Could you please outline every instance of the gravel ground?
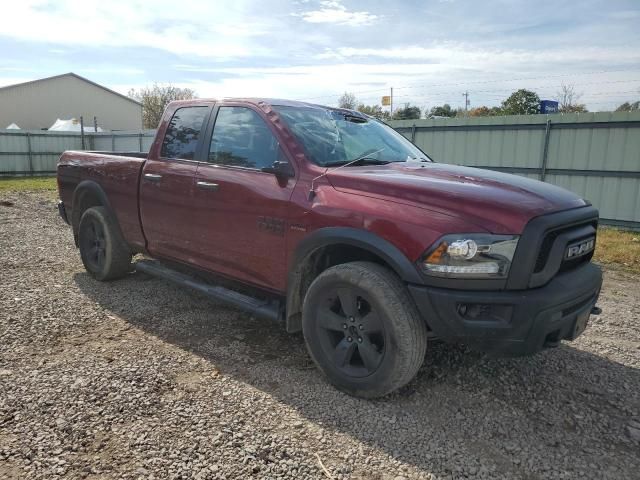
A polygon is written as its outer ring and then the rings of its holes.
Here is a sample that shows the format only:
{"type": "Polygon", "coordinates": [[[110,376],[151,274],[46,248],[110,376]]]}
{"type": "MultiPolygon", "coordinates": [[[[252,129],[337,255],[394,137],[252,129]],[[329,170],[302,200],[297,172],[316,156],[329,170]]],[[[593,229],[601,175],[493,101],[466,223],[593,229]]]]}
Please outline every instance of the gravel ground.
{"type": "Polygon", "coordinates": [[[0,478],[194,478],[198,479],[265,478],[403,479],[494,478],[640,478],[640,296],[638,278],[608,270],[600,306],[604,309],[579,340],[525,359],[495,359],[454,347],[430,343],[425,365],[414,382],[397,394],[374,402],[351,398],[330,387],[308,359],[301,336],[290,336],[277,326],[215,304],[196,294],[138,273],[113,283],[97,283],[84,272],[68,228],[56,216],[52,194],[4,193],[0,207],[0,478]]]}

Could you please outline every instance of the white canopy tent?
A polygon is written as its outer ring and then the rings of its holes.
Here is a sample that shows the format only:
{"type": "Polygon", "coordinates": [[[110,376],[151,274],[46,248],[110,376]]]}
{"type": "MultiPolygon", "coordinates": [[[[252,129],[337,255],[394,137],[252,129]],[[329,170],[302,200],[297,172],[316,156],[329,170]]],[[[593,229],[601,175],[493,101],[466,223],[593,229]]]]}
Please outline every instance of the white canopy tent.
{"type": "Polygon", "coordinates": [[[7,129],[20,129],[20,128],[16,123],[12,123],[5,128],[7,129]]]}
{"type": "MultiPolygon", "coordinates": [[[[81,132],[81,126],[80,121],[74,118],[66,120],[57,119],[55,123],[47,130],[51,131],[66,131],[81,132]]],[[[94,127],[85,125],[83,130],[87,133],[95,133],[96,131],[94,127]]],[[[97,132],[103,132],[102,128],[98,127],[97,132]]]]}

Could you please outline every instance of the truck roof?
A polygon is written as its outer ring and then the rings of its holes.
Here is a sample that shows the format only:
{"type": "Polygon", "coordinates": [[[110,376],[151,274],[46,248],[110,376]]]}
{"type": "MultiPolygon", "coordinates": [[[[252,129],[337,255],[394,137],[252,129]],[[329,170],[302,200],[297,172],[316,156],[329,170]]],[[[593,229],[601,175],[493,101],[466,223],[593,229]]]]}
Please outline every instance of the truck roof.
{"type": "Polygon", "coordinates": [[[354,112],[359,115],[363,115],[359,112],[353,110],[300,101],[274,98],[252,97],[224,97],[222,98],[201,98],[186,100],[179,100],[171,102],[172,105],[180,106],[185,105],[191,105],[199,103],[218,102],[240,102],[252,104],[258,106],[262,105],[277,106],[316,108],[354,112]]]}

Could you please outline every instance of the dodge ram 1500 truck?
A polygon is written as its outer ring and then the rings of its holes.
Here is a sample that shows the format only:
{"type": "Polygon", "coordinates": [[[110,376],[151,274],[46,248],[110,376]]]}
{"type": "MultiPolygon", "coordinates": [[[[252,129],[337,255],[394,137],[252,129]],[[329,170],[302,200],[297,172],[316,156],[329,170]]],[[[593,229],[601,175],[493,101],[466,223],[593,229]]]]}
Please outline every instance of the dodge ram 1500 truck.
{"type": "Polygon", "coordinates": [[[98,280],[113,280],[135,270],[170,280],[257,315],[282,321],[289,332],[302,332],[310,355],[331,383],[350,394],[366,397],[382,396],[410,382],[423,362],[428,338],[460,342],[490,353],[526,355],[580,336],[596,306],[602,280],[600,269],[592,261],[599,212],[586,201],[568,191],[546,183],[492,171],[437,163],[389,126],[359,112],[292,101],[259,99],[173,101],[166,110],[149,154],[70,151],[63,154],[58,165],[59,213],[71,226],[85,269],[98,280]],[[132,265],[133,253],[145,256],[132,265]]]}

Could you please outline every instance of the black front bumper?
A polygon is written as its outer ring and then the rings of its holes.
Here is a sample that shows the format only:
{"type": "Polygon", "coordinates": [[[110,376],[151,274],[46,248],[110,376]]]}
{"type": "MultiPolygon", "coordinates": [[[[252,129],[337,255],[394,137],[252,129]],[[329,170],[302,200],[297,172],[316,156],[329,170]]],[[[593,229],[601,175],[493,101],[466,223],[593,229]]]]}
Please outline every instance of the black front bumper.
{"type": "Polygon", "coordinates": [[[470,291],[436,288],[409,284],[410,292],[421,314],[434,335],[447,341],[464,343],[474,348],[499,354],[518,355],[532,354],[546,347],[554,346],[564,339],[572,340],[582,332],[585,323],[598,298],[602,282],[600,267],[588,263],[568,272],[559,274],[543,287],[525,290],[509,291],[470,291]]]}

